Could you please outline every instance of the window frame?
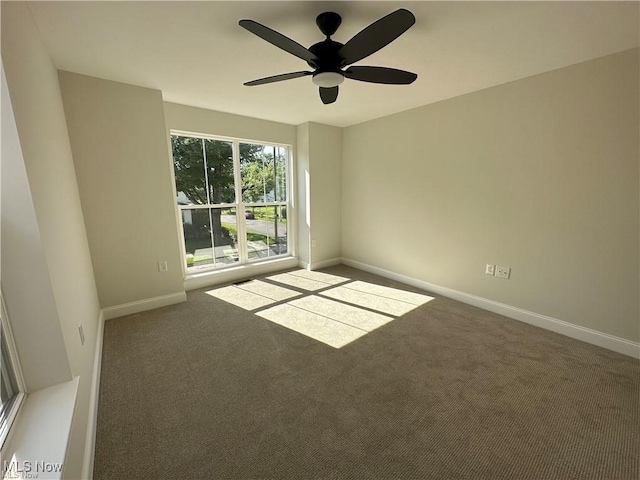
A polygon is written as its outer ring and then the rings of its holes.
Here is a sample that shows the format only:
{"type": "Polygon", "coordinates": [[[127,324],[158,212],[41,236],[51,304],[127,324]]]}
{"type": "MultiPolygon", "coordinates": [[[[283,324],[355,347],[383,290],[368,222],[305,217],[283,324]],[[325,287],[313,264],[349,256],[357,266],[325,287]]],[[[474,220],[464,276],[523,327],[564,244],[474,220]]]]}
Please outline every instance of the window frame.
{"type": "Polygon", "coordinates": [[[290,258],[296,258],[295,245],[295,211],[294,194],[295,190],[293,177],[294,169],[293,145],[284,143],[217,135],[174,129],[170,129],[168,138],[171,162],[170,163],[173,195],[181,250],[183,276],[186,278],[197,275],[224,271],[234,267],[256,265],[271,260],[290,258]],[[195,205],[178,205],[175,200],[178,194],[175,175],[175,169],[171,136],[179,136],[231,143],[233,160],[235,203],[228,203],[195,205]],[[238,239],[237,245],[239,261],[225,265],[214,264],[196,269],[189,270],[186,258],[186,247],[182,210],[205,209],[209,210],[215,208],[236,208],[236,224],[238,239]],[[262,202],[244,202],[242,194],[242,184],[240,150],[240,144],[259,145],[286,149],[285,168],[286,183],[285,187],[286,201],[262,202]],[[252,259],[248,257],[246,220],[245,213],[248,207],[284,206],[287,210],[287,252],[263,258],[252,259]]]}
{"type": "MultiPolygon", "coordinates": [[[[5,339],[12,374],[13,374],[18,392],[10,401],[7,411],[0,418],[0,449],[4,448],[5,444],[9,437],[10,431],[13,424],[26,397],[26,386],[20,365],[19,359],[10,324],[2,292],[0,287],[0,333],[5,339]]],[[[0,342],[0,350],[3,346],[0,342]]],[[[2,357],[0,353],[0,362],[2,357]]]]}

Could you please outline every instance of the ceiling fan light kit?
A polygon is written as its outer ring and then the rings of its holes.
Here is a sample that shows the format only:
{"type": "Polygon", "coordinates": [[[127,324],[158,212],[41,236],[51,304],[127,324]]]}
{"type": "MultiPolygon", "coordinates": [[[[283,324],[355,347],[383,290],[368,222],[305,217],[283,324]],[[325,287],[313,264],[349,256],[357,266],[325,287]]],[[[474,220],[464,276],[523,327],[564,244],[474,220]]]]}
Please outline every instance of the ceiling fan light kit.
{"type": "Polygon", "coordinates": [[[321,87],[326,88],[330,88],[335,87],[344,82],[344,75],[339,72],[319,72],[314,74],[312,79],[313,83],[321,87]]]}
{"type": "Polygon", "coordinates": [[[244,83],[247,86],[261,85],[311,75],[313,83],[319,86],[320,98],[325,105],[336,101],[338,94],[338,87],[346,78],[369,83],[406,85],[412,83],[418,77],[415,73],[391,68],[374,66],[347,66],[357,62],[383,48],[402,34],[416,22],[412,13],[405,9],[399,9],[376,21],[358,33],[345,44],[334,41],[330,38],[341,24],[341,16],[334,12],[324,12],[317,16],[316,23],[326,39],[313,45],[307,49],[293,40],[253,20],[240,20],[239,25],[268,42],[306,61],[314,70],[293,72],[262,78],[244,83]]]}

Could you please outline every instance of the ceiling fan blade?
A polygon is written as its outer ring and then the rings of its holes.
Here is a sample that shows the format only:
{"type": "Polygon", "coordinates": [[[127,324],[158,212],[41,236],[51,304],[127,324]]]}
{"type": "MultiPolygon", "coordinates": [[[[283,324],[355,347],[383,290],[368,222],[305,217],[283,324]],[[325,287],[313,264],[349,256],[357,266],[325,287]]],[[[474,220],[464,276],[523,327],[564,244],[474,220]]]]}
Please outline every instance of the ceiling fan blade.
{"type": "Polygon", "coordinates": [[[239,21],[239,25],[268,42],[308,62],[317,60],[314,54],[306,48],[293,40],[263,25],[252,20],[244,19],[239,21]]]}
{"type": "Polygon", "coordinates": [[[277,75],[254,80],[244,83],[245,86],[253,86],[271,83],[291,79],[297,78],[313,74],[313,72],[309,71],[297,71],[299,72],[294,72],[282,74],[277,75]]]}
{"type": "Polygon", "coordinates": [[[413,14],[405,9],[399,9],[376,21],[361,31],[352,38],[342,47],[338,53],[345,59],[347,65],[354,63],[374,53],[390,43],[402,34],[415,23],[415,18],[413,14]]]}
{"type": "Polygon", "coordinates": [[[401,84],[403,85],[410,84],[417,79],[417,74],[407,71],[384,67],[364,66],[351,66],[344,73],[344,77],[351,79],[365,82],[385,84],[401,84]]]}
{"type": "Polygon", "coordinates": [[[339,92],[338,86],[329,88],[319,87],[319,91],[321,99],[324,104],[329,104],[335,102],[338,96],[338,90],[339,92]]]}

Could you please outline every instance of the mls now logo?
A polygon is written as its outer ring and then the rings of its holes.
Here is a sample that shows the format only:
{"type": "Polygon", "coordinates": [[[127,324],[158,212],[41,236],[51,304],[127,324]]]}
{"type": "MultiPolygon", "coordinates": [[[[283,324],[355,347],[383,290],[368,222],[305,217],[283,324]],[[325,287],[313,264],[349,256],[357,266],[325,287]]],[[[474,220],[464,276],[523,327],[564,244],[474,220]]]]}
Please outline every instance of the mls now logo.
{"type": "Polygon", "coordinates": [[[40,473],[60,473],[63,469],[63,463],[56,463],[40,461],[33,462],[31,461],[23,461],[21,462],[14,460],[7,462],[6,460],[3,464],[4,479],[37,479],[40,473]]]}

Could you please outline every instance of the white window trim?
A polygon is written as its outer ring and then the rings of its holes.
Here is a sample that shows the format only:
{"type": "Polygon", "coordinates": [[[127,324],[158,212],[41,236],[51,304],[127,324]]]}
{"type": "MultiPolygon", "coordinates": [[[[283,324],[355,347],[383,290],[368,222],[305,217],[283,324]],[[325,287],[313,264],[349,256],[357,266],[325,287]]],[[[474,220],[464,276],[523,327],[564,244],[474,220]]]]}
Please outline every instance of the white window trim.
{"type": "Polygon", "coordinates": [[[7,348],[18,390],[18,394],[13,402],[5,420],[0,426],[0,449],[2,449],[8,439],[13,424],[23,404],[26,397],[26,388],[15,344],[2,293],[0,289],[0,324],[1,328],[4,332],[7,348]]]}
{"type": "MultiPolygon", "coordinates": [[[[175,205],[175,211],[178,229],[179,240],[181,251],[179,255],[183,256],[186,249],[183,229],[182,210],[191,209],[230,208],[236,208],[236,215],[241,215],[244,220],[245,211],[243,207],[252,206],[274,206],[285,205],[287,209],[287,219],[293,219],[287,223],[287,253],[263,259],[248,259],[245,242],[240,242],[238,246],[239,252],[246,261],[237,265],[204,267],[200,270],[187,271],[186,259],[181,262],[183,276],[185,280],[203,275],[214,274],[243,267],[255,267],[266,262],[284,259],[297,259],[296,247],[297,243],[295,188],[293,175],[295,171],[294,164],[293,145],[277,142],[272,142],[236,137],[214,135],[175,129],[170,129],[168,141],[171,160],[170,164],[173,196],[174,201],[178,194],[176,185],[171,136],[183,136],[195,138],[214,140],[232,143],[234,166],[234,184],[237,203],[230,203],[185,206],[175,205]],[[255,145],[282,147],[286,148],[287,156],[285,167],[287,182],[286,188],[287,202],[257,202],[246,203],[241,201],[241,178],[235,174],[240,171],[239,143],[249,143],[255,145]]],[[[239,238],[246,238],[246,230],[244,221],[239,221],[237,225],[239,238]]]]}

